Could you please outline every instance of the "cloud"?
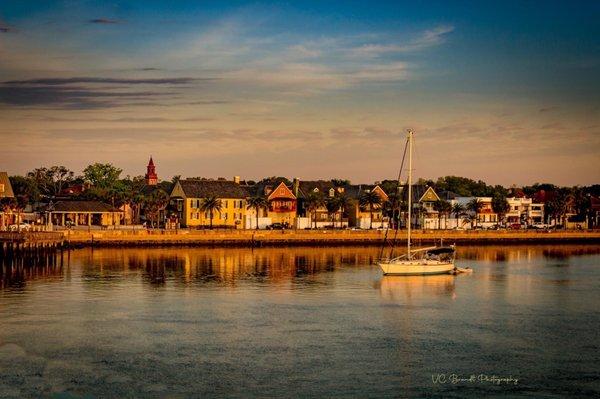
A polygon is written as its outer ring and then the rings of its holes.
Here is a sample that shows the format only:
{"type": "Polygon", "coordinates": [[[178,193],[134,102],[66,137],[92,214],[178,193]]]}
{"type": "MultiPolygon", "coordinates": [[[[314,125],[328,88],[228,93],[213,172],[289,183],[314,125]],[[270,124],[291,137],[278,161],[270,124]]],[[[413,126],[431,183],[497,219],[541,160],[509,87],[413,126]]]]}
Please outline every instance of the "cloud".
{"type": "Polygon", "coordinates": [[[431,29],[423,31],[418,37],[404,44],[365,44],[361,46],[350,49],[351,53],[355,56],[362,57],[372,57],[379,56],[386,53],[396,53],[413,52],[440,45],[445,42],[445,37],[454,30],[454,26],[439,26],[431,29]]]}
{"type": "Polygon", "coordinates": [[[120,23],[116,20],[114,20],[103,18],[99,18],[95,19],[92,19],[88,21],[89,23],[96,24],[115,24],[120,23]]]}
{"type": "Polygon", "coordinates": [[[123,84],[133,85],[140,84],[158,85],[173,84],[171,85],[187,84],[199,81],[206,81],[215,80],[215,78],[192,78],[188,77],[170,78],[138,79],[104,78],[105,77],[74,77],[70,78],[45,78],[22,80],[4,81],[3,84],[20,85],[46,85],[50,86],[59,85],[65,85],[85,83],[123,84]]]}
{"type": "Polygon", "coordinates": [[[53,86],[35,87],[26,87],[14,85],[5,85],[0,87],[0,103],[13,106],[26,107],[50,107],[54,109],[90,109],[107,108],[128,105],[123,99],[143,99],[163,97],[174,93],[164,92],[147,91],[127,92],[120,92],[93,90],[85,87],[57,87],[53,86]]]}

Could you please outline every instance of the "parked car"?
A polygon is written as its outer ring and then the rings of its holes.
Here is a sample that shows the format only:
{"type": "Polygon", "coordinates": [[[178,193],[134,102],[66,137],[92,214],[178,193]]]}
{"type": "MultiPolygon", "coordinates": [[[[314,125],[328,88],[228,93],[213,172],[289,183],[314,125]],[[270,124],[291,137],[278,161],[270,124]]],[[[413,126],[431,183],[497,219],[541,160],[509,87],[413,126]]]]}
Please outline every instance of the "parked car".
{"type": "Polygon", "coordinates": [[[25,222],[23,222],[19,224],[14,224],[9,226],[9,231],[28,231],[31,229],[31,225],[25,222]]]}
{"type": "Polygon", "coordinates": [[[273,230],[281,230],[290,228],[288,223],[281,223],[275,222],[277,223],[272,223],[272,224],[266,227],[266,229],[273,230]]]}
{"type": "Polygon", "coordinates": [[[541,223],[535,223],[531,225],[532,228],[539,229],[547,229],[549,228],[548,224],[539,222],[541,223]]]}
{"type": "Polygon", "coordinates": [[[521,224],[519,223],[513,223],[508,226],[509,229],[517,230],[522,228],[521,224]]]}

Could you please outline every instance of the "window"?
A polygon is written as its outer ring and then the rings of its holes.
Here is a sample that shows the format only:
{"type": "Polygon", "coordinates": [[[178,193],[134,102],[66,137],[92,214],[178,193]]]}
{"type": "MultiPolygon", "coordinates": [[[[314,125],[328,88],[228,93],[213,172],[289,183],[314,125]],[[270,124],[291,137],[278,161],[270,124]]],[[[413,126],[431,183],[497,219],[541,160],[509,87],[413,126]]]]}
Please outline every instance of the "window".
{"type": "Polygon", "coordinates": [[[5,190],[5,186],[4,184],[0,184],[0,192],[4,192],[5,190]]]}
{"type": "Polygon", "coordinates": [[[228,219],[228,215],[229,214],[226,213],[222,214],[222,218],[223,220],[227,220],[228,219]]]}
{"type": "Polygon", "coordinates": [[[226,208],[228,207],[228,203],[226,199],[224,202],[223,200],[223,207],[226,208]]]}

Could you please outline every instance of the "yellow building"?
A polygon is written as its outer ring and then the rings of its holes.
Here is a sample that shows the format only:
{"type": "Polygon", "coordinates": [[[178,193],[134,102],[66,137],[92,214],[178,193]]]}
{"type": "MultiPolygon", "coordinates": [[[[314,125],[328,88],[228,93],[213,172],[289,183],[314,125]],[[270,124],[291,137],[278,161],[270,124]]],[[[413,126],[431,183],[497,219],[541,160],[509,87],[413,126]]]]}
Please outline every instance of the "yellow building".
{"type": "Polygon", "coordinates": [[[207,198],[215,198],[220,201],[221,209],[213,211],[212,227],[235,228],[244,228],[247,211],[247,199],[249,195],[247,189],[239,184],[239,180],[237,177],[234,181],[220,180],[187,179],[178,181],[170,194],[172,205],[176,209],[181,227],[210,227],[210,212],[202,210],[203,201],[207,198]]]}

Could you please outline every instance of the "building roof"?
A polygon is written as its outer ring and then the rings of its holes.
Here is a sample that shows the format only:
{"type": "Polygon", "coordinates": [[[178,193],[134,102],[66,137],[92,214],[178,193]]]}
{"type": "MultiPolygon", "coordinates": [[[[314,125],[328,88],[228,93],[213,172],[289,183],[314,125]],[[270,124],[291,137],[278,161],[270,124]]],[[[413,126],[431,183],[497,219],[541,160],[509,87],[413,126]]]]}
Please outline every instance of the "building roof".
{"type": "Polygon", "coordinates": [[[48,210],[52,212],[84,212],[99,213],[116,212],[120,212],[120,210],[111,206],[111,205],[98,201],[59,201],[54,204],[48,207],[48,210]]]}
{"type": "Polygon", "coordinates": [[[300,181],[299,186],[298,197],[306,198],[310,193],[315,192],[319,192],[325,195],[329,195],[329,190],[337,188],[331,181],[323,180],[319,180],[315,181],[300,181]]]}
{"type": "Polygon", "coordinates": [[[178,183],[187,198],[205,198],[209,197],[226,198],[237,198],[241,199],[246,198],[251,195],[246,187],[232,181],[219,180],[184,179],[186,180],[179,180],[178,183]]]}
{"type": "Polygon", "coordinates": [[[0,172],[0,198],[12,198],[14,197],[14,193],[7,173],[5,172],[0,172]]]}
{"type": "MultiPolygon", "coordinates": [[[[436,201],[440,199],[438,195],[433,188],[427,185],[421,184],[412,184],[412,202],[416,203],[421,201],[426,193],[430,190],[433,194],[432,198],[424,200],[428,201],[432,200],[436,201]]],[[[402,198],[406,201],[408,196],[408,186],[408,184],[401,185],[402,198]]]]}

